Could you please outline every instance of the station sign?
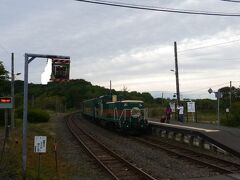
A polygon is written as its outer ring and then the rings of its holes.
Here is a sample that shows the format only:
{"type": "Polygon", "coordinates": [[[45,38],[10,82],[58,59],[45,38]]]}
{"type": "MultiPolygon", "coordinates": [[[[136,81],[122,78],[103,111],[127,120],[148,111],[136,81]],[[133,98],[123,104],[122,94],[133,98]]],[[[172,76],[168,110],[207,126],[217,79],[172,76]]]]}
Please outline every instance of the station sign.
{"type": "Polygon", "coordinates": [[[175,113],[175,103],[169,103],[170,107],[173,113],[174,111],[175,113]]]}
{"type": "Polygon", "coordinates": [[[195,102],[187,102],[187,108],[188,112],[195,112],[195,102]]]}
{"type": "Polygon", "coordinates": [[[52,66],[51,81],[54,82],[62,82],[67,81],[69,80],[70,66],[70,60],[66,59],[52,59],[52,66]]]}
{"type": "Polygon", "coordinates": [[[0,109],[12,109],[13,108],[12,99],[11,97],[0,97],[0,109]]]}
{"type": "Polygon", "coordinates": [[[45,136],[35,136],[34,141],[34,152],[37,153],[46,153],[47,139],[47,137],[45,136]]]}

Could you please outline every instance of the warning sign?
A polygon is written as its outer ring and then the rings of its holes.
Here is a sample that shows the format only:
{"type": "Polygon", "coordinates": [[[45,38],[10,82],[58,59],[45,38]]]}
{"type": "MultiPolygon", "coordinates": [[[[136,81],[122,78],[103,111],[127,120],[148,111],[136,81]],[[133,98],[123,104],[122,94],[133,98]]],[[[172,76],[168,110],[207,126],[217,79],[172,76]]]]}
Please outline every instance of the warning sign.
{"type": "Polygon", "coordinates": [[[46,136],[35,136],[34,141],[34,152],[37,153],[46,153],[47,138],[46,136]]]}

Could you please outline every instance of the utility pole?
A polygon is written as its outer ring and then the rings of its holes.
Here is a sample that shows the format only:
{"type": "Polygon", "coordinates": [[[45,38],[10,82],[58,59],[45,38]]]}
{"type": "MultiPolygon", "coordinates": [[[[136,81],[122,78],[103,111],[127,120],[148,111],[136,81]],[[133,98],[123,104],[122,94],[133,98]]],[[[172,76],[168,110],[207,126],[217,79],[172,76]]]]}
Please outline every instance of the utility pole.
{"type": "Polygon", "coordinates": [[[15,121],[14,117],[15,107],[15,102],[14,87],[15,76],[14,73],[14,53],[11,53],[11,67],[12,65],[11,70],[11,92],[12,102],[11,117],[11,128],[15,128],[15,121]]]}
{"type": "Polygon", "coordinates": [[[180,97],[179,82],[178,68],[178,64],[177,49],[177,44],[178,43],[174,42],[174,47],[175,61],[175,68],[176,82],[176,88],[177,102],[178,106],[180,103],[180,97]]]}
{"type": "Polygon", "coordinates": [[[112,88],[111,79],[110,82],[110,95],[112,95],[112,88]]]}
{"type": "Polygon", "coordinates": [[[162,106],[163,104],[163,91],[162,93],[162,106]]]}
{"type": "Polygon", "coordinates": [[[232,98],[232,81],[230,81],[230,90],[229,97],[230,95],[229,99],[230,97],[229,102],[229,108],[231,111],[232,98]]]}

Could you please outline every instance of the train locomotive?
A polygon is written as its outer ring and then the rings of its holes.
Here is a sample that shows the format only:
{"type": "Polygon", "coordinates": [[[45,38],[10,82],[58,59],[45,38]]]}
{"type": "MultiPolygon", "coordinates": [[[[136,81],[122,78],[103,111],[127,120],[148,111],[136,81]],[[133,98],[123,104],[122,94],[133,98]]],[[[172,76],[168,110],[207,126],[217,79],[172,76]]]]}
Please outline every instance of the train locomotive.
{"type": "Polygon", "coordinates": [[[111,128],[117,129],[123,132],[134,133],[144,132],[148,129],[147,113],[146,109],[144,107],[144,102],[139,100],[123,100],[117,101],[117,96],[115,95],[107,95],[88,100],[82,102],[82,114],[86,117],[95,121],[95,122],[111,128]]]}

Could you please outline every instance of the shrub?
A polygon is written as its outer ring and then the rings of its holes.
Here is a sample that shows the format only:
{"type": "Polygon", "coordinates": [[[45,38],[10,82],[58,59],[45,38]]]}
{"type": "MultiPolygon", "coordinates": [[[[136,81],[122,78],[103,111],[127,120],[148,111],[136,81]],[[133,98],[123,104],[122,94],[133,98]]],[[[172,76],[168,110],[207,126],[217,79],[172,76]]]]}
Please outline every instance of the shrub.
{"type": "MultiPolygon", "coordinates": [[[[50,116],[48,112],[40,109],[29,109],[28,112],[28,122],[35,123],[48,122],[50,118],[50,116]]],[[[18,118],[23,118],[23,108],[20,108],[16,110],[16,114],[18,118]]]]}
{"type": "Polygon", "coordinates": [[[21,108],[17,108],[15,111],[15,116],[20,119],[24,118],[23,117],[23,107],[19,107],[21,108]]]}
{"type": "Polygon", "coordinates": [[[2,108],[0,111],[0,126],[4,126],[5,121],[4,118],[4,110],[2,108]]]}
{"type": "Polygon", "coordinates": [[[149,108],[149,112],[147,113],[149,113],[149,117],[159,117],[163,115],[164,113],[164,112],[163,108],[149,108]]]}
{"type": "Polygon", "coordinates": [[[235,102],[237,103],[232,104],[232,107],[229,114],[229,117],[225,119],[223,119],[221,124],[223,125],[235,127],[240,126],[240,110],[239,112],[240,106],[240,102],[235,102]]]}

